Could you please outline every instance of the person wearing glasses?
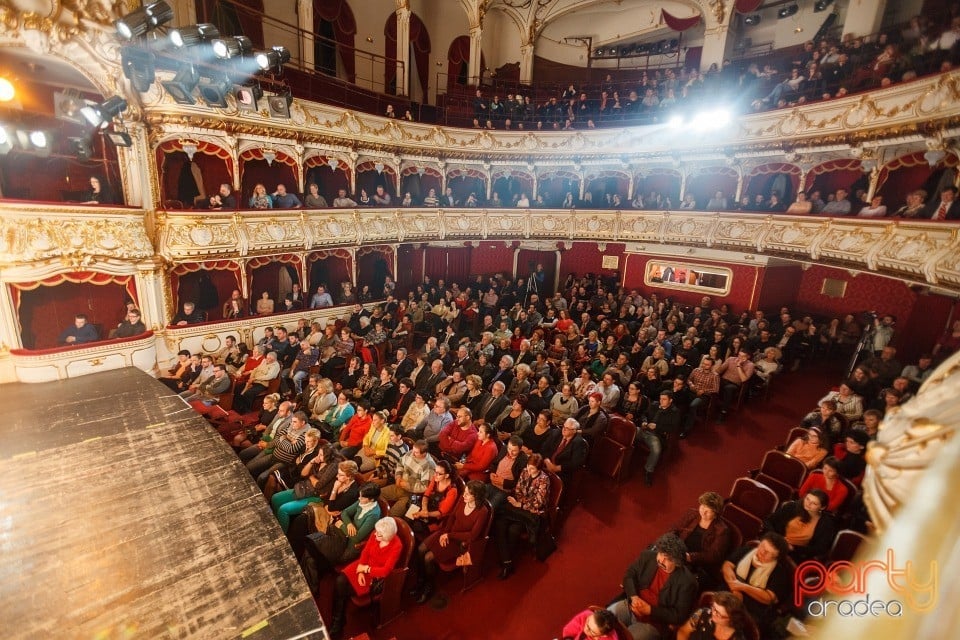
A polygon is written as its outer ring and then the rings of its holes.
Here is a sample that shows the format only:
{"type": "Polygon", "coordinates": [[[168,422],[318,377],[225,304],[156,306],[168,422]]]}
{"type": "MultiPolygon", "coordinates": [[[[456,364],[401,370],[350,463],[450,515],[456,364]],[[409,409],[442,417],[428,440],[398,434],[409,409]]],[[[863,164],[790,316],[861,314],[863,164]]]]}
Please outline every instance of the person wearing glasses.
{"type": "Polygon", "coordinates": [[[563,640],[618,640],[616,629],[616,618],[610,611],[602,609],[596,610],[586,609],[575,616],[563,627],[562,636],[563,640]]]}
{"type": "Polygon", "coordinates": [[[627,570],[623,579],[624,597],[607,608],[628,628],[634,640],[651,640],[667,636],[667,626],[680,625],[687,617],[693,608],[698,588],[696,577],[685,564],[686,546],[677,535],[667,533],[659,538],[652,549],[642,552],[637,560],[627,570]]]}
{"type": "Polygon", "coordinates": [[[138,309],[132,308],[128,310],[126,317],[117,327],[113,333],[112,337],[117,338],[127,338],[139,335],[146,332],[146,328],[141,318],[141,313],[138,309]]]}
{"type": "Polygon", "coordinates": [[[698,609],[677,632],[677,640],[745,640],[748,636],[746,630],[753,626],[740,599],[728,592],[716,592],[713,597],[712,606],[698,609]]]}

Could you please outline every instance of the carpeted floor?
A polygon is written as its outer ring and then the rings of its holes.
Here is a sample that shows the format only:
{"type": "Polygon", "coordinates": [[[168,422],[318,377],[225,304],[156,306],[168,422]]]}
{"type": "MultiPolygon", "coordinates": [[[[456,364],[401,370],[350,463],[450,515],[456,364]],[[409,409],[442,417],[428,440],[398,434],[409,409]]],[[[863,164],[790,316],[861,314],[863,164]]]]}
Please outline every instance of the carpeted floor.
{"type": "MultiPolygon", "coordinates": [[[[538,562],[531,553],[518,558],[516,573],[506,581],[499,581],[495,548],[487,554],[484,580],[467,593],[460,594],[461,574],[442,574],[438,579],[439,600],[420,606],[408,598],[405,614],[381,630],[370,630],[369,612],[350,608],[347,632],[368,632],[373,640],[486,640],[494,638],[516,638],[526,640],[548,640],[559,637],[561,626],[589,604],[605,604],[618,593],[623,572],[641,550],[671,525],[686,508],[694,507],[701,492],[713,489],[726,497],[735,478],[758,466],[765,451],[782,443],[788,432],[840,378],[840,364],[816,375],[803,372],[782,374],[768,400],[754,400],[722,424],[703,423],[662,461],[652,488],[643,484],[644,452],[634,457],[630,478],[616,488],[611,481],[588,473],[583,502],[572,510],[561,531],[558,550],[545,562],[538,562]]],[[[328,621],[328,608],[320,607],[328,621]]]]}

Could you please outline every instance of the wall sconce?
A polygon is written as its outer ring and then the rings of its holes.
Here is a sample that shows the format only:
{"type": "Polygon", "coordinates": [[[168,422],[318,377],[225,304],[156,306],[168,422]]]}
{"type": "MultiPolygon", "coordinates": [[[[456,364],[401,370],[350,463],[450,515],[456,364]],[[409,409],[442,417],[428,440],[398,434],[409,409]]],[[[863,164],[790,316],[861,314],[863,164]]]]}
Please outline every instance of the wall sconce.
{"type": "Polygon", "coordinates": [[[263,150],[263,157],[268,162],[268,166],[272,166],[273,161],[277,158],[277,154],[274,150],[263,150]]]}
{"type": "Polygon", "coordinates": [[[418,167],[417,172],[417,173],[421,178],[425,173],[425,169],[422,167],[418,167]]]}
{"type": "Polygon", "coordinates": [[[861,170],[865,173],[870,173],[874,171],[877,167],[877,163],[876,159],[870,158],[865,159],[861,160],[861,170]]]}
{"type": "Polygon", "coordinates": [[[374,165],[374,167],[378,174],[382,174],[382,173],[384,169],[384,164],[379,162],[374,165]]]}
{"type": "Polygon", "coordinates": [[[181,146],[183,151],[187,154],[188,158],[192,163],[194,156],[198,150],[198,144],[191,142],[181,142],[181,146]]]}
{"type": "Polygon", "coordinates": [[[371,36],[367,36],[366,38],[366,42],[371,43],[375,42],[374,41],[374,38],[371,36]]]}

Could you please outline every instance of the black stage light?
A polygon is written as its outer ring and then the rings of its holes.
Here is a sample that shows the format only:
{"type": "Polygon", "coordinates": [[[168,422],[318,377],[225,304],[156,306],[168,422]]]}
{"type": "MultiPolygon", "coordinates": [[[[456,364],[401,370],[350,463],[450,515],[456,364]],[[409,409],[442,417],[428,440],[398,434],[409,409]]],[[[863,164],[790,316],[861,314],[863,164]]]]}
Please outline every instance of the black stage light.
{"type": "Polygon", "coordinates": [[[207,23],[203,23],[195,25],[171,30],[169,34],[170,41],[175,47],[180,48],[189,47],[216,39],[220,36],[219,31],[215,25],[207,23]]]}
{"type": "Polygon", "coordinates": [[[232,89],[233,85],[230,79],[225,76],[215,78],[206,78],[199,85],[199,91],[201,99],[210,107],[226,108],[227,104],[226,97],[232,89]]]}
{"type": "Polygon", "coordinates": [[[212,41],[212,47],[215,55],[219,58],[223,59],[241,57],[250,53],[253,49],[253,44],[249,37],[243,36],[233,36],[228,38],[217,39],[212,41]]]}
{"type": "Polygon", "coordinates": [[[128,106],[127,100],[119,96],[114,96],[99,105],[90,105],[81,109],[80,113],[94,128],[105,128],[113,118],[121,114],[128,106]]]}
{"type": "Polygon", "coordinates": [[[143,93],[148,92],[155,79],[156,56],[151,52],[133,47],[124,47],[121,51],[121,62],[124,74],[138,92],[143,93]]]}
{"type": "Polygon", "coordinates": [[[821,12],[827,9],[833,2],[833,0],[817,0],[814,5],[814,12],[821,12]]]}
{"type": "Polygon", "coordinates": [[[104,132],[105,136],[117,147],[132,147],[132,137],[125,131],[113,131],[109,130],[104,132]]]}
{"type": "Polygon", "coordinates": [[[799,7],[796,3],[782,7],[778,11],[778,19],[784,19],[793,16],[799,11],[799,7]]]}
{"type": "Polygon", "coordinates": [[[91,158],[93,154],[92,147],[87,139],[80,137],[69,137],[67,140],[71,150],[75,154],[78,159],[85,160],[91,158]]]}
{"type": "Polygon", "coordinates": [[[268,97],[268,106],[271,117],[290,119],[290,108],[293,98],[289,91],[268,97]]]}
{"type": "Polygon", "coordinates": [[[754,26],[758,25],[761,21],[761,15],[758,13],[756,14],[749,15],[744,18],[744,24],[748,26],[754,26]]]}
{"type": "Polygon", "coordinates": [[[283,65],[291,60],[291,55],[288,49],[282,46],[274,46],[271,50],[258,53],[255,56],[256,63],[262,71],[272,70],[278,74],[282,69],[283,65]]]}
{"type": "Polygon", "coordinates": [[[191,63],[185,63],[178,71],[172,80],[166,81],[161,83],[164,88],[171,97],[179,104],[192,105],[196,103],[193,93],[199,81],[199,75],[196,70],[195,66],[191,63]]]}
{"type": "Polygon", "coordinates": [[[257,112],[258,108],[258,102],[263,96],[263,92],[259,83],[255,82],[251,86],[234,85],[234,94],[237,104],[238,109],[245,111],[257,112]]]}
{"type": "Polygon", "coordinates": [[[128,41],[146,34],[149,31],[170,21],[174,16],[174,12],[168,3],[163,0],[159,0],[141,7],[114,22],[117,33],[120,38],[128,41]]]}

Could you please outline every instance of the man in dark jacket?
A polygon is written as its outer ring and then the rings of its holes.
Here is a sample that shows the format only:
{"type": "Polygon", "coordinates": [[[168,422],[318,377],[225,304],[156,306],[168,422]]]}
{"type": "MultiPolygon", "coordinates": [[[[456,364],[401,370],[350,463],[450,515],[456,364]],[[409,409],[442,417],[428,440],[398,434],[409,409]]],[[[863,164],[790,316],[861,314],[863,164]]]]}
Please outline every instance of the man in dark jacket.
{"type": "Polygon", "coordinates": [[[614,603],[609,608],[628,629],[634,639],[658,639],[669,625],[678,625],[684,622],[692,610],[698,589],[695,576],[685,564],[686,546],[675,534],[668,533],[658,538],[654,550],[644,551],[634,563],[628,567],[623,580],[625,598],[614,603]]]}
{"type": "Polygon", "coordinates": [[[647,486],[651,486],[653,481],[653,473],[658,463],[665,444],[673,437],[680,425],[680,414],[677,408],[673,406],[673,393],[669,391],[662,391],[659,396],[659,405],[651,405],[643,417],[639,437],[647,446],[649,453],[645,465],[645,481],[647,486]]]}

